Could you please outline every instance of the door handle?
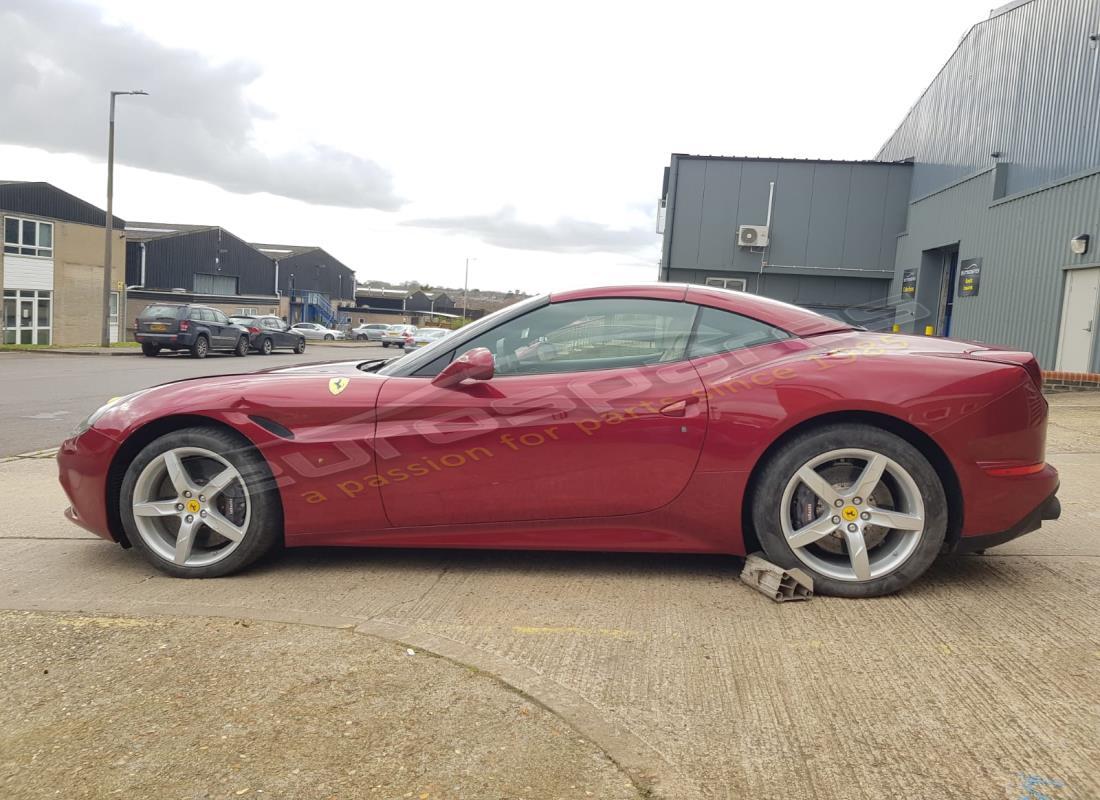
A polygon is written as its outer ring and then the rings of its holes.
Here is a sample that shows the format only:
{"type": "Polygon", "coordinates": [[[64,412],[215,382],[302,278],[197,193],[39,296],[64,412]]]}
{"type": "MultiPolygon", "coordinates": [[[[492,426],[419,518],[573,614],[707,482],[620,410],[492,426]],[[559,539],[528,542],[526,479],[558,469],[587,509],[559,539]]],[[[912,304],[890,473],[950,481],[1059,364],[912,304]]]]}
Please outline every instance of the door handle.
{"type": "Polygon", "coordinates": [[[672,417],[683,417],[687,416],[689,407],[693,406],[698,403],[698,397],[692,397],[679,400],[664,406],[659,410],[662,415],[672,417]]]}

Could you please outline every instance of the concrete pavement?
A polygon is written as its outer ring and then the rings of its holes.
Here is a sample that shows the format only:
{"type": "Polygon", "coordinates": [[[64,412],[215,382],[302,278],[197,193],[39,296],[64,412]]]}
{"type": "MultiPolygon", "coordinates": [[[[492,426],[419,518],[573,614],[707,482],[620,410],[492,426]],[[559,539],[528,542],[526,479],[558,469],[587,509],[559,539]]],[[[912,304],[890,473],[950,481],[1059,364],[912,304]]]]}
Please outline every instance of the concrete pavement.
{"type": "Polygon", "coordinates": [[[550,711],[504,687],[491,676],[346,629],[211,619],[0,612],[0,664],[13,667],[4,677],[4,703],[0,705],[0,793],[6,800],[132,798],[292,798],[298,800],[341,798],[487,798],[640,800],[641,792],[596,745],[580,737],[550,711]]]}
{"type": "Polygon", "coordinates": [[[64,504],[50,461],[26,460],[0,465],[0,608],[216,616],[355,627],[360,631],[432,651],[490,673],[542,703],[603,750],[643,789],[668,798],[994,798],[1100,798],[1100,507],[1094,498],[1100,477],[1100,395],[1067,394],[1053,397],[1048,458],[1062,470],[1063,519],[985,555],[946,559],[901,596],[864,601],[817,598],[804,604],[774,605],[737,582],[738,561],[731,558],[529,553],[339,550],[294,551],[235,578],[200,582],[167,579],[130,553],[84,535],[59,517],[64,504]]]}

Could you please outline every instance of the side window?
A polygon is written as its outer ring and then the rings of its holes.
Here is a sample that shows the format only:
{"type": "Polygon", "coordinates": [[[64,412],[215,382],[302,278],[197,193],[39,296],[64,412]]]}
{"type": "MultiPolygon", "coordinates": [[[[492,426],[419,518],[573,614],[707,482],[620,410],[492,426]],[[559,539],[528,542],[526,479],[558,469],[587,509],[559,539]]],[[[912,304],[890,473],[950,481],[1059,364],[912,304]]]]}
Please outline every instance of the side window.
{"type": "Polygon", "coordinates": [[[192,319],[197,321],[208,322],[212,321],[212,317],[206,309],[197,308],[199,309],[192,309],[191,314],[192,319]]]}
{"type": "Polygon", "coordinates": [[[603,298],[546,305],[505,323],[463,345],[462,351],[477,347],[486,347],[494,354],[496,373],[500,375],[538,374],[633,367],[683,359],[697,306],[688,303],[640,298],[603,298]]]}
{"type": "Polygon", "coordinates": [[[693,358],[722,352],[726,352],[764,343],[790,338],[787,332],[746,316],[709,307],[701,307],[697,324],[696,332],[689,349],[689,357],[693,358]]]}
{"type": "Polygon", "coordinates": [[[217,323],[225,325],[230,324],[228,318],[224,313],[216,309],[212,309],[213,320],[217,323]]]}

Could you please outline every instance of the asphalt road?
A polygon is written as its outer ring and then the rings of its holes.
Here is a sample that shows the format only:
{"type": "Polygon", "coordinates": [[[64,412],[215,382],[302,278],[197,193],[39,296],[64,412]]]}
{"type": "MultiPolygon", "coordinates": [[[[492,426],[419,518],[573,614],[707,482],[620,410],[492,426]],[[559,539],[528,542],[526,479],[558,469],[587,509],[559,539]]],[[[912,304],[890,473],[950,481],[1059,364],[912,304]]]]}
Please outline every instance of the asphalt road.
{"type": "Polygon", "coordinates": [[[214,353],[202,360],[168,354],[149,359],[139,355],[77,355],[0,352],[0,457],[8,456],[57,446],[80,420],[110,398],[166,382],[198,376],[248,372],[282,365],[298,365],[311,362],[375,356],[383,351],[377,343],[326,345],[310,342],[304,355],[280,351],[270,356],[250,355],[244,358],[214,353]]]}
{"type": "MultiPolygon", "coordinates": [[[[1095,494],[1100,478],[1100,393],[1053,397],[1047,456],[1061,471],[1063,518],[985,555],[942,559],[915,585],[896,596],[860,601],[818,597],[801,604],[776,605],[737,581],[740,560],[724,557],[604,554],[323,549],[292,550],[231,579],[188,581],[164,577],[133,553],[85,534],[60,516],[65,503],[51,458],[0,462],[0,609],[123,614],[130,618],[223,617],[353,630],[475,667],[556,714],[578,737],[595,744],[648,796],[672,800],[754,798],[844,800],[895,798],[1092,800],[1100,795],[1100,517],[1095,494]]],[[[45,736],[34,773],[54,774],[75,764],[69,750],[87,744],[70,726],[119,701],[121,682],[94,679],[95,701],[80,693],[79,660],[113,652],[111,641],[97,636],[79,650],[68,649],[68,639],[37,623],[32,631],[0,630],[16,640],[0,658],[0,674],[23,675],[28,668],[70,669],[75,683],[47,690],[75,692],[62,709],[34,706],[61,734],[45,736]],[[38,664],[36,651],[71,665],[38,664]]],[[[284,735],[312,742],[333,718],[359,720],[366,697],[352,691],[337,706],[287,701],[283,729],[256,729],[260,749],[284,735]]],[[[169,733],[128,722],[127,752],[150,753],[148,776],[173,774],[159,768],[169,733]]],[[[162,634],[126,643],[127,658],[140,660],[189,641],[204,649],[203,638],[162,634]]],[[[236,689],[224,696],[226,714],[244,714],[263,689],[244,668],[236,689]]],[[[395,725],[363,752],[395,748],[412,760],[417,752],[417,733],[395,725]]],[[[422,673],[406,687],[393,685],[392,708],[431,709],[415,699],[438,680],[422,673]]],[[[319,665],[348,663],[334,637],[313,637],[319,665]]],[[[220,773],[198,754],[183,749],[190,770],[220,781],[220,773]]],[[[434,703],[468,707],[470,696],[461,688],[437,694],[434,703]]],[[[489,794],[422,791],[404,797],[527,796],[522,792],[489,794]]],[[[263,656],[278,672],[282,638],[273,634],[263,656]]],[[[510,725],[490,735],[513,739],[538,735],[510,725]]],[[[191,694],[175,691],[148,701],[186,703],[191,694]]],[[[584,792],[541,793],[535,797],[587,797],[584,792]]],[[[35,779],[12,771],[15,789],[35,779]]],[[[38,719],[14,714],[21,731],[38,719]]],[[[223,650],[196,661],[219,665],[223,650]]],[[[594,766],[582,772],[594,784],[599,776],[594,766]]],[[[300,637],[286,635],[288,651],[300,637]]]]}

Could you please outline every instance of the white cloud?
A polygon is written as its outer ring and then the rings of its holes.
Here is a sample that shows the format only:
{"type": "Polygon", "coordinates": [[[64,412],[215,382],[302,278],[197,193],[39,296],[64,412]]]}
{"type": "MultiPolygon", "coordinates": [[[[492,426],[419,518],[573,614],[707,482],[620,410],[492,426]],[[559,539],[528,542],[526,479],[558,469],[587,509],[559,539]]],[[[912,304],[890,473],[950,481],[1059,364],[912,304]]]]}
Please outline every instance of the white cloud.
{"type": "Polygon", "coordinates": [[[140,86],[151,92],[148,97],[122,98],[118,114],[126,120],[126,161],[136,166],[204,180],[237,193],[268,192],[317,204],[396,210],[401,204],[387,171],[371,160],[322,144],[311,144],[283,154],[264,153],[251,142],[255,124],[273,116],[249,100],[245,91],[263,72],[258,65],[237,60],[215,66],[193,50],[168,48],[134,29],[106,24],[95,9],[59,0],[9,0],[0,11],[0,103],[5,121],[0,130],[0,141],[37,147],[50,151],[99,155],[104,147],[102,128],[89,123],[102,118],[107,92],[140,86]]]}
{"type": "Polygon", "coordinates": [[[488,2],[354,3],[314,0],[308,6],[192,0],[184,4],[126,0],[88,0],[88,4],[0,0],[0,143],[0,178],[43,179],[102,205],[107,89],[139,86],[152,95],[120,100],[116,209],[121,217],[220,224],[253,241],[299,241],[321,244],[366,277],[460,285],[465,256],[477,256],[470,282],[482,288],[552,289],[562,285],[654,279],[660,244],[651,220],[670,152],[870,159],[971,26],[989,12],[986,0],[928,0],[915,15],[911,6],[866,0],[755,2],[488,2]],[[13,21],[15,10],[36,20],[34,29],[13,21]]]}

